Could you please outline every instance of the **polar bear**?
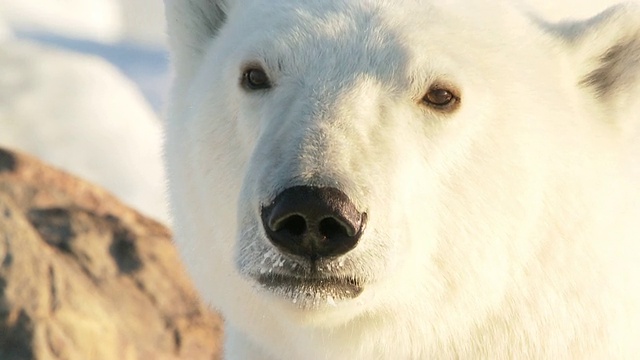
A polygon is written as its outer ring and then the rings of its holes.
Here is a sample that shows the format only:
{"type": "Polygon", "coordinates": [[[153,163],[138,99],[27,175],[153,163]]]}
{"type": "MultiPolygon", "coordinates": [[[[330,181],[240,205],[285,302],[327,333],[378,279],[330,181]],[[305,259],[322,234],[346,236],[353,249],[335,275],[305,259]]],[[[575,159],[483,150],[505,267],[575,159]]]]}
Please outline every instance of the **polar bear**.
{"type": "Polygon", "coordinates": [[[640,122],[640,10],[632,5],[617,5],[585,21],[549,23],[521,4],[508,1],[480,0],[165,0],[175,77],[166,125],[165,151],[177,243],[199,290],[226,319],[225,356],[229,359],[500,359],[512,358],[561,359],[634,359],[640,352],[640,185],[638,173],[640,122]]]}

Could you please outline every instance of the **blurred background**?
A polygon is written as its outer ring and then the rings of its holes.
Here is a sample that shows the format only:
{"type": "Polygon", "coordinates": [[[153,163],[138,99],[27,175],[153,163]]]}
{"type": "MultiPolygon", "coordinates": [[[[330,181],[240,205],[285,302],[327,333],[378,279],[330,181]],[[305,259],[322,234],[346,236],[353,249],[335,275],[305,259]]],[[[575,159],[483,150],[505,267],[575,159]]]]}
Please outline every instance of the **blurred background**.
{"type": "Polygon", "coordinates": [[[0,146],[22,150],[77,175],[106,187],[130,205],[165,223],[169,221],[164,195],[164,174],[160,157],[161,135],[159,126],[170,80],[170,70],[165,38],[163,0],[0,0],[0,146]]]}
{"type": "Polygon", "coordinates": [[[169,78],[168,73],[163,4],[162,0],[0,0],[0,19],[4,24],[0,28],[0,34],[4,37],[12,36],[16,39],[29,40],[54,47],[97,56],[104,58],[137,83],[146,98],[156,111],[160,109],[165,96],[169,78]]]}

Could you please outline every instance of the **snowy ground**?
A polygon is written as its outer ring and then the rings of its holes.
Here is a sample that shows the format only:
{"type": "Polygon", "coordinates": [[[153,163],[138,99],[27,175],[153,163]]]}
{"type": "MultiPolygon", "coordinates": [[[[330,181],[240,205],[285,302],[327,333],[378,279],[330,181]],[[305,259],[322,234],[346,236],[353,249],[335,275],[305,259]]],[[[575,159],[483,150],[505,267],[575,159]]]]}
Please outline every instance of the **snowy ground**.
{"type": "Polygon", "coordinates": [[[111,43],[125,40],[129,40],[139,43],[160,45],[165,43],[164,24],[163,0],[0,0],[0,17],[14,29],[25,29],[56,34],[72,38],[80,38],[103,43],[111,43]]]}
{"type": "Polygon", "coordinates": [[[149,103],[150,103],[157,113],[161,113],[166,100],[166,96],[170,83],[170,70],[168,54],[165,48],[159,45],[141,44],[128,40],[111,43],[103,43],[84,39],[72,38],[46,32],[30,30],[16,30],[13,35],[18,39],[29,40],[57,48],[101,57],[117,67],[126,76],[136,83],[149,103]]]}
{"type": "Polygon", "coordinates": [[[6,23],[16,38],[33,40],[51,46],[78,52],[100,56],[116,66],[139,86],[147,99],[157,112],[161,111],[169,84],[169,64],[165,46],[166,42],[163,5],[162,0],[0,0],[0,23],[6,23]]]}
{"type": "Polygon", "coordinates": [[[59,167],[106,187],[126,202],[145,213],[165,222],[169,220],[163,189],[165,180],[161,157],[161,139],[159,119],[169,84],[169,65],[164,43],[162,0],[6,0],[0,0],[0,130],[0,145],[23,150],[59,167]]]}
{"type": "Polygon", "coordinates": [[[28,152],[50,163],[108,188],[126,202],[148,214],[162,220],[167,220],[166,205],[163,198],[164,174],[161,159],[161,144],[160,125],[156,113],[148,104],[136,86],[112,65],[99,57],[70,52],[24,40],[6,40],[0,43],[0,140],[0,144],[28,152]]]}

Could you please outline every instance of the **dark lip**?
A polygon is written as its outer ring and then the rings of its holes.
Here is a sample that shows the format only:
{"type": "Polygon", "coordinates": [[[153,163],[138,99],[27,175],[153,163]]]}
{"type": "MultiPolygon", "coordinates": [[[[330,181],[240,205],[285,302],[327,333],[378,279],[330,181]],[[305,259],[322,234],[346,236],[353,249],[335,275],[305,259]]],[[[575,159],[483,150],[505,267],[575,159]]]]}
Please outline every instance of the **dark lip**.
{"type": "Polygon", "coordinates": [[[279,274],[262,274],[255,277],[258,283],[267,289],[280,293],[304,293],[308,292],[329,295],[336,299],[349,299],[357,297],[362,293],[363,289],[362,285],[355,278],[330,276],[326,277],[302,277],[279,274]]]}

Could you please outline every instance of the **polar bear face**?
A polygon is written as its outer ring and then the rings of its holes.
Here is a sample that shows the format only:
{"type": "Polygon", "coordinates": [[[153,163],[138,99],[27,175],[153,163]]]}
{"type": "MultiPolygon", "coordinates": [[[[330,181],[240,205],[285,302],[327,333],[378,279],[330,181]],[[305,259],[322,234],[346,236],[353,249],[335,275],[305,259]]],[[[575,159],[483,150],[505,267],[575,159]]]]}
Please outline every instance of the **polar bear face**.
{"type": "MultiPolygon", "coordinates": [[[[428,5],[413,1],[291,1],[218,3],[214,6],[195,0],[178,5],[168,2],[169,15],[205,11],[210,17],[175,25],[172,35],[177,77],[167,130],[167,152],[179,243],[201,290],[234,321],[251,323],[251,306],[286,314],[291,319],[326,325],[346,322],[365,313],[404,308],[427,319],[463,312],[471,322],[504,297],[512,276],[534,257],[544,231],[539,225],[551,217],[547,208],[550,194],[557,195],[566,183],[580,178],[583,165],[596,170],[608,161],[600,151],[616,139],[614,122],[602,118],[609,97],[623,85],[629,92],[637,90],[637,72],[631,80],[604,67],[607,61],[625,69],[638,58],[640,41],[627,35],[639,29],[630,25],[616,33],[609,23],[622,23],[615,9],[588,24],[550,26],[507,5],[486,6],[481,2],[428,5]],[[582,47],[591,27],[605,27],[608,36],[582,47]],[[610,52],[625,39],[627,51],[610,52]]],[[[558,201],[562,214],[572,212],[571,194],[558,201]]]]}
{"type": "MultiPolygon", "coordinates": [[[[236,28],[222,29],[219,39],[248,39],[214,53],[234,52],[219,66],[238,68],[234,73],[216,84],[236,93],[225,101],[237,104],[236,117],[239,137],[245,141],[246,163],[238,203],[238,232],[234,249],[236,269],[248,280],[261,285],[262,292],[284,300],[288,306],[321,312],[347,308],[351,316],[372,306],[389,305],[398,293],[413,294],[427,300],[445,296],[446,285],[440,269],[431,269],[441,250],[452,256],[451,246],[461,247],[460,259],[473,252],[479,266],[496,270],[483,273],[473,281],[489,288],[497,273],[507,273],[506,253],[537,209],[525,208],[523,197],[533,197],[537,205],[541,191],[537,164],[521,160],[540,152],[537,147],[521,151],[513,140],[526,141],[525,134],[544,131],[517,111],[504,108],[520,100],[529,89],[508,84],[494,96],[485,90],[495,82],[490,74],[513,72],[508,78],[517,85],[533,82],[511,65],[507,59],[531,57],[526,47],[507,52],[499,50],[500,43],[488,45],[497,50],[482,73],[472,64],[467,49],[450,49],[447,28],[421,25],[420,19],[437,16],[437,9],[411,9],[417,13],[412,27],[385,11],[358,4],[328,12],[324,3],[301,12],[296,6],[273,7],[262,14],[245,9],[238,16],[246,20],[236,28]],[[334,189],[345,195],[344,203],[317,215],[305,213],[304,204],[291,204],[285,192],[294,188],[334,189]],[[322,219],[343,218],[343,207],[353,207],[356,219],[342,219],[343,229],[323,229],[322,219]],[[274,215],[264,213],[285,206],[282,224],[275,224],[276,232],[269,231],[274,215]],[[424,283],[423,277],[433,283],[416,293],[408,279],[424,283]],[[502,136],[498,130],[507,122],[516,129],[502,136]],[[349,252],[328,249],[348,242],[349,252]],[[321,240],[306,239],[316,226],[321,240]],[[272,239],[284,231],[292,240],[272,239]],[[246,22],[254,24],[256,30],[247,35],[246,22]],[[263,87],[251,82],[257,76],[263,87]],[[493,153],[504,153],[495,162],[493,153]],[[273,19],[282,18],[282,23],[273,24],[273,19]],[[473,187],[464,184],[472,178],[473,187]]],[[[468,43],[483,41],[471,25],[468,37],[457,41],[468,43]]],[[[328,194],[325,203],[340,201],[328,194]]],[[[310,192],[288,196],[314,197],[310,192]]],[[[549,61],[541,61],[540,70],[544,70],[549,61]]],[[[545,102],[554,107],[555,98],[545,102]]]]}

